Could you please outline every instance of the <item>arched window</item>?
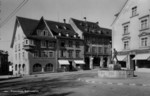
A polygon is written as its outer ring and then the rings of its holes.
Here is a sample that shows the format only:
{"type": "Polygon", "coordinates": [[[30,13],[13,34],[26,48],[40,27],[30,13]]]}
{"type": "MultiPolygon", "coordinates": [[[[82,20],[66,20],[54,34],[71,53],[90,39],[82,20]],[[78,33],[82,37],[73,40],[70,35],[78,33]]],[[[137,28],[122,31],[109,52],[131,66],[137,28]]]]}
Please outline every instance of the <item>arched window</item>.
{"type": "Polygon", "coordinates": [[[46,63],[45,69],[44,67],[45,72],[53,71],[53,64],[49,63],[47,65],[46,63]]]}
{"type": "Polygon", "coordinates": [[[25,64],[23,64],[22,67],[23,71],[25,71],[25,64]]]}
{"type": "Polygon", "coordinates": [[[15,71],[17,71],[17,63],[15,66],[15,71]]]}
{"type": "Polygon", "coordinates": [[[21,68],[21,64],[18,65],[20,71],[21,68]]]}
{"type": "Polygon", "coordinates": [[[41,64],[37,64],[39,63],[33,65],[33,72],[41,72],[42,71],[42,67],[41,64]]]}

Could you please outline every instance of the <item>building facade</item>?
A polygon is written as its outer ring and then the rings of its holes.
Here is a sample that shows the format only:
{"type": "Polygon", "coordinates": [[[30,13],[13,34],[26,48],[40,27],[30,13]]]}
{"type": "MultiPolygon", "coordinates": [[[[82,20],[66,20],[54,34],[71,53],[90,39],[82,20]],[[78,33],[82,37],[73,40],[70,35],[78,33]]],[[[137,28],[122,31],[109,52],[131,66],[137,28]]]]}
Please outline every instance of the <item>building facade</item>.
{"type": "Polygon", "coordinates": [[[33,74],[49,72],[56,72],[60,69],[70,70],[77,67],[78,63],[80,67],[80,65],[84,64],[83,60],[84,56],[83,55],[84,49],[83,42],[75,32],[70,25],[71,24],[57,22],[46,20],[42,17],[40,20],[28,19],[30,18],[17,17],[15,23],[14,32],[12,40],[11,47],[13,50],[13,74],[16,75],[20,74],[24,75],[29,74],[33,74]],[[77,41],[78,43],[77,48],[75,45],[77,41]]]}
{"type": "Polygon", "coordinates": [[[9,67],[8,58],[8,52],[6,51],[0,50],[0,75],[8,75],[9,71],[9,67]]]}
{"type": "Polygon", "coordinates": [[[85,45],[84,54],[85,58],[86,68],[88,68],[92,69],[98,67],[107,67],[110,62],[111,56],[111,30],[109,29],[103,28],[98,25],[98,22],[92,22],[86,21],[86,17],[84,21],[75,19],[73,18],[71,18],[69,22],[70,22],[70,23],[74,29],[84,41],[84,47],[85,45]]]}
{"type": "Polygon", "coordinates": [[[150,69],[150,63],[149,59],[150,53],[150,17],[149,19],[150,11],[150,1],[148,0],[127,0],[120,12],[117,15],[116,13],[116,18],[114,21],[112,25],[113,29],[112,34],[112,46],[113,50],[115,48],[118,52],[118,59],[123,67],[127,69],[131,69],[139,71],[149,71],[150,73],[149,67],[150,69]]]}

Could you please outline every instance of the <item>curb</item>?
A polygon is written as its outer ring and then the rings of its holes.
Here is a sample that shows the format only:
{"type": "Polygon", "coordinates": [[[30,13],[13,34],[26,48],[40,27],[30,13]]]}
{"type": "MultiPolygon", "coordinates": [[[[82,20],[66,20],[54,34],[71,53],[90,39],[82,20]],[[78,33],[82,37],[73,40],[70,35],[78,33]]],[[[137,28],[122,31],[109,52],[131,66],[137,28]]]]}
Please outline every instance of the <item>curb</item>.
{"type": "Polygon", "coordinates": [[[79,78],[76,80],[88,83],[96,84],[100,84],[113,85],[124,86],[122,85],[131,86],[137,86],[146,87],[150,87],[150,84],[146,84],[134,83],[125,83],[117,82],[119,83],[109,82],[104,82],[91,80],[86,80],[79,78]]]}

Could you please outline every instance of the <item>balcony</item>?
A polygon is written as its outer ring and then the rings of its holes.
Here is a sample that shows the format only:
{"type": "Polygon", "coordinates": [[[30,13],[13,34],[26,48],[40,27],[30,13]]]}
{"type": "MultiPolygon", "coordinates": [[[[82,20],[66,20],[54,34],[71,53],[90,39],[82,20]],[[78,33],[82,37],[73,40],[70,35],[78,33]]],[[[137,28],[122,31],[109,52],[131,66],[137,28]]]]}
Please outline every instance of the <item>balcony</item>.
{"type": "Polygon", "coordinates": [[[30,44],[24,44],[23,47],[24,50],[28,50],[29,52],[29,50],[33,50],[35,46],[36,45],[30,44]]]}

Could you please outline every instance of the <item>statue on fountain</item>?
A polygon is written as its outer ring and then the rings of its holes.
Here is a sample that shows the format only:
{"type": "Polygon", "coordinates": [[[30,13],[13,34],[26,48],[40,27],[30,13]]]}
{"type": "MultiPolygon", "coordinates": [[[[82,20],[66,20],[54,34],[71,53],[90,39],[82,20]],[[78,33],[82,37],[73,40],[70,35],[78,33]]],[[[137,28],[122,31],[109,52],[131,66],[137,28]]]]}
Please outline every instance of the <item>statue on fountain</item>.
{"type": "Polygon", "coordinates": [[[112,57],[113,69],[114,70],[121,70],[121,65],[120,65],[117,57],[118,53],[114,47],[112,57]]]}

